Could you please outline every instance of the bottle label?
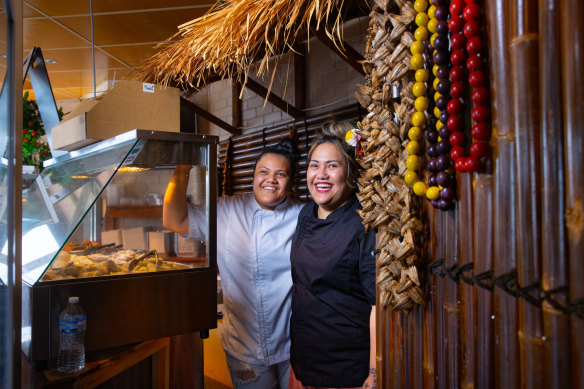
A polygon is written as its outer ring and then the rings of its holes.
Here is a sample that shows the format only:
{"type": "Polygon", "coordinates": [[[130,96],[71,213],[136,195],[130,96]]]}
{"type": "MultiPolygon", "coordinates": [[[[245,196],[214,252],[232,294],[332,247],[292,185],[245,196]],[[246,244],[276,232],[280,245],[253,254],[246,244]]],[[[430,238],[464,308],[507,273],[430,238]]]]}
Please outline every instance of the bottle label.
{"type": "Polygon", "coordinates": [[[64,333],[77,333],[82,332],[86,330],[86,316],[82,315],[79,320],[71,321],[59,320],[59,332],[64,333]]]}

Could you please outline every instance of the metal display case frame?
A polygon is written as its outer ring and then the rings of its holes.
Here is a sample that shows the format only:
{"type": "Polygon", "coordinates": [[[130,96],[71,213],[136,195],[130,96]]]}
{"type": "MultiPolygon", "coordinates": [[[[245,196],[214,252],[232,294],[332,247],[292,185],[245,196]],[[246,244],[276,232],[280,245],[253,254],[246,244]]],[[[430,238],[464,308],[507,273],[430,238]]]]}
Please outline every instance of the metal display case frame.
{"type": "MultiPolygon", "coordinates": [[[[58,316],[65,306],[68,296],[78,296],[88,318],[85,342],[86,352],[105,349],[162,337],[208,330],[217,326],[216,214],[216,151],[218,140],[215,136],[142,130],[137,129],[66,154],[45,162],[45,170],[34,180],[30,195],[30,204],[23,202],[23,221],[22,350],[30,361],[46,361],[49,367],[53,366],[58,350],[58,316]],[[177,165],[206,166],[206,189],[207,241],[205,266],[149,273],[112,275],[99,277],[42,281],[43,275],[60,253],[81,222],[91,217],[100,217],[102,212],[95,212],[95,203],[122,167],[172,168],[177,165]],[[55,174],[62,166],[82,166],[90,170],[98,170],[99,174],[89,178],[91,183],[83,182],[77,187],[61,183],[59,191],[48,192],[46,187],[65,176],[55,174]],[[49,231],[41,240],[53,240],[52,248],[33,260],[26,259],[27,233],[38,228],[49,231]],[[107,169],[99,171],[101,164],[107,165],[107,169]],[[30,221],[32,215],[39,219],[30,221]]],[[[72,178],[80,173],[68,171],[72,178]]],[[[0,280],[3,277],[0,262],[0,280]]]]}

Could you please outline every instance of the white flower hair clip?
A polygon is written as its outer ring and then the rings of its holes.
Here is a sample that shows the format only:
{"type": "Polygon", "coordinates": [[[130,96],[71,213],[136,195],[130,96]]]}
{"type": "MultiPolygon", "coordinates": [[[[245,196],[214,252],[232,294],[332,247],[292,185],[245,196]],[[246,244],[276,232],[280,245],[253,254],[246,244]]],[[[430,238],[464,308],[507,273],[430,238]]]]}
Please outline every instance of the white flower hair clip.
{"type": "Polygon", "coordinates": [[[361,125],[359,121],[357,124],[358,128],[354,128],[346,132],[345,137],[345,142],[351,146],[356,147],[358,156],[362,156],[363,154],[363,149],[361,146],[361,135],[360,137],[359,133],[361,130],[361,125]]]}

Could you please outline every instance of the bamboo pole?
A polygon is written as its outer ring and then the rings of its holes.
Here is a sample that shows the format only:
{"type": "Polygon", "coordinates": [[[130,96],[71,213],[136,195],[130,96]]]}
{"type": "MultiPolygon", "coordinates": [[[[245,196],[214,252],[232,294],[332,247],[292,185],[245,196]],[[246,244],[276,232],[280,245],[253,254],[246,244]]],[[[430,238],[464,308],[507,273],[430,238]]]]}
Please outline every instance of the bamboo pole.
{"type": "Polygon", "coordinates": [[[388,309],[383,309],[383,331],[381,339],[382,339],[381,347],[383,347],[382,356],[382,368],[380,372],[378,372],[378,383],[380,388],[391,388],[391,380],[390,378],[393,371],[393,360],[394,330],[393,315],[391,314],[391,310],[388,306],[388,309]]]}
{"type": "MultiPolygon", "coordinates": [[[[460,364],[460,388],[474,388],[476,373],[476,351],[475,344],[476,330],[474,296],[474,286],[467,284],[462,279],[459,283],[460,316],[461,324],[460,328],[461,332],[460,337],[461,349],[460,364]]],[[[457,226],[459,233],[459,255],[458,262],[460,266],[473,262],[473,203],[472,174],[460,174],[458,178],[458,201],[457,205],[458,215],[458,221],[457,226]]],[[[462,275],[471,275],[470,271],[462,275]]]]}
{"type": "Polygon", "coordinates": [[[412,381],[412,367],[411,363],[412,353],[412,337],[413,333],[411,323],[411,312],[406,313],[402,313],[404,326],[404,351],[402,368],[403,374],[403,387],[412,387],[411,383],[412,381]]]}
{"type": "Polygon", "coordinates": [[[436,276],[428,276],[426,282],[427,286],[425,290],[428,297],[427,305],[424,314],[423,363],[424,377],[423,388],[432,389],[436,387],[437,378],[436,377],[436,341],[436,308],[435,300],[436,282],[436,276]]]}
{"type": "MultiPolygon", "coordinates": [[[[547,238],[542,239],[542,291],[548,291],[568,285],[568,266],[565,242],[567,237],[563,217],[565,211],[563,154],[562,121],[562,105],[561,80],[561,45],[560,36],[557,32],[561,24],[559,5],[559,0],[541,0],[539,8],[540,53],[541,117],[541,171],[542,177],[541,234],[547,238]]],[[[544,301],[542,306],[545,341],[545,361],[544,365],[547,370],[545,387],[571,387],[570,340],[570,322],[569,317],[553,307],[549,302],[544,301]]],[[[552,297],[565,306],[568,297],[560,294],[552,297]]]]}
{"type": "Polygon", "coordinates": [[[403,382],[404,374],[403,366],[404,350],[404,339],[405,335],[404,333],[403,312],[399,312],[391,311],[393,323],[393,339],[392,356],[391,367],[392,367],[390,379],[392,389],[393,388],[401,388],[405,387],[403,382]]]}
{"type": "MultiPolygon", "coordinates": [[[[516,191],[517,260],[518,282],[520,288],[538,283],[541,279],[540,241],[539,228],[540,224],[539,211],[540,196],[538,192],[540,187],[539,176],[539,140],[540,128],[538,83],[539,79],[538,54],[539,49],[537,0],[516,0],[511,2],[510,41],[510,69],[511,73],[514,116],[517,186],[516,191]]],[[[543,327],[541,310],[521,298],[519,305],[520,374],[522,387],[541,388],[545,382],[543,327]]]]}
{"type": "Polygon", "coordinates": [[[411,366],[411,388],[424,388],[424,350],[423,346],[424,330],[424,307],[417,305],[413,308],[413,311],[410,315],[410,320],[411,324],[410,329],[412,336],[412,354],[410,366],[411,366]]]}
{"type": "MultiPolygon", "coordinates": [[[[565,192],[565,220],[568,239],[570,294],[570,302],[575,303],[584,299],[584,283],[581,278],[584,273],[584,220],[582,216],[583,212],[584,174],[583,170],[584,160],[584,62],[583,54],[584,40],[584,3],[580,0],[562,0],[560,4],[562,22],[561,29],[562,86],[564,111],[563,116],[564,139],[565,192]]],[[[584,388],[584,323],[584,319],[572,315],[571,319],[572,371],[572,385],[576,388],[584,388]]]]}
{"type": "MultiPolygon", "coordinates": [[[[425,307],[420,305],[416,304],[408,317],[410,322],[409,328],[411,336],[411,350],[410,348],[411,357],[409,363],[410,379],[410,383],[409,387],[416,389],[417,388],[424,389],[424,381],[425,377],[424,372],[424,332],[425,328],[424,323],[424,315],[425,307]]],[[[426,257],[422,248],[421,257],[422,262],[426,257]]],[[[422,204],[427,203],[426,201],[421,201],[417,204],[422,204]]]]}
{"type": "MultiPolygon", "coordinates": [[[[445,358],[446,360],[447,387],[455,389],[460,387],[460,309],[458,287],[458,283],[448,278],[444,278],[444,300],[443,305],[445,318],[446,332],[445,358]]],[[[458,264],[458,252],[457,248],[460,243],[458,225],[457,221],[459,217],[459,207],[455,207],[453,211],[443,212],[444,227],[441,239],[444,243],[444,264],[447,269],[458,264]]]]}
{"type": "Polygon", "coordinates": [[[385,375],[385,373],[389,371],[388,367],[388,361],[390,350],[389,346],[390,342],[388,337],[389,331],[388,329],[389,323],[386,310],[382,308],[382,305],[379,299],[379,292],[377,292],[376,305],[377,309],[376,310],[377,317],[376,318],[376,338],[377,342],[376,349],[376,364],[377,384],[381,389],[387,381],[385,375]]]}
{"type": "MultiPolygon", "coordinates": [[[[509,35],[507,29],[509,18],[506,0],[492,0],[485,3],[487,14],[487,28],[489,44],[489,56],[491,87],[491,94],[493,101],[492,121],[493,129],[492,139],[495,176],[494,180],[493,215],[495,222],[493,234],[494,246],[494,275],[497,276],[508,273],[516,267],[516,228],[514,212],[515,207],[514,196],[515,174],[514,135],[512,129],[513,118],[509,87],[511,83],[509,72],[509,35]]],[[[519,360],[517,340],[517,303],[514,298],[497,288],[494,292],[494,302],[495,356],[494,377],[495,387],[515,388],[519,386],[518,374],[519,368],[519,360]]]]}
{"type": "MultiPolygon", "coordinates": [[[[446,352],[447,348],[446,333],[446,316],[444,311],[445,291],[445,279],[438,276],[436,278],[435,302],[436,312],[436,357],[436,374],[437,381],[436,383],[439,388],[447,388],[447,360],[449,357],[446,352]]],[[[435,211],[436,235],[436,247],[434,259],[444,259],[445,255],[444,244],[444,226],[445,212],[439,211],[435,211]]]]}
{"type": "MultiPolygon", "coordinates": [[[[388,324],[386,311],[382,306],[380,299],[379,286],[376,284],[376,335],[375,333],[376,341],[376,376],[378,385],[382,386],[385,381],[385,378],[382,373],[387,370],[385,366],[386,359],[388,356],[389,351],[387,347],[389,343],[389,339],[387,337],[388,332],[386,327],[388,324]]],[[[378,257],[376,257],[376,280],[379,274],[378,257]]],[[[376,248],[379,247],[379,235],[376,238],[376,248]]]]}
{"type": "MultiPolygon", "coordinates": [[[[474,273],[475,277],[493,269],[493,176],[489,174],[475,174],[475,180],[473,216],[474,244],[474,273]]],[[[493,295],[488,289],[474,285],[476,304],[476,363],[477,367],[475,385],[477,389],[486,389],[494,387],[493,371],[495,367],[493,359],[494,353],[493,308],[493,295]]]]}
{"type": "MultiPolygon", "coordinates": [[[[425,278],[426,285],[425,292],[428,299],[426,307],[424,310],[423,325],[423,376],[424,380],[423,384],[424,388],[431,389],[435,388],[436,378],[436,327],[435,318],[436,306],[434,302],[436,286],[435,277],[428,274],[425,278]]],[[[427,244],[423,246],[421,255],[424,262],[437,259],[434,255],[433,246],[437,240],[435,228],[434,215],[431,205],[424,201],[422,207],[422,218],[427,230],[427,244]]]]}

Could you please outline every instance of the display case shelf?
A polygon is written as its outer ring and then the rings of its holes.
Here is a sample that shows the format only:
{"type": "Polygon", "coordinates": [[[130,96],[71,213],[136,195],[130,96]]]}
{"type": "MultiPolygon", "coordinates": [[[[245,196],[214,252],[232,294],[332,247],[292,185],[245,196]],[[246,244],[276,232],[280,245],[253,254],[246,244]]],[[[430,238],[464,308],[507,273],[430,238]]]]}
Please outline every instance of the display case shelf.
{"type": "Polygon", "coordinates": [[[134,206],[130,205],[124,206],[119,206],[107,206],[105,213],[105,218],[104,222],[105,226],[105,230],[111,230],[116,228],[116,219],[125,218],[162,218],[162,206],[150,205],[140,205],[134,206]]]}

